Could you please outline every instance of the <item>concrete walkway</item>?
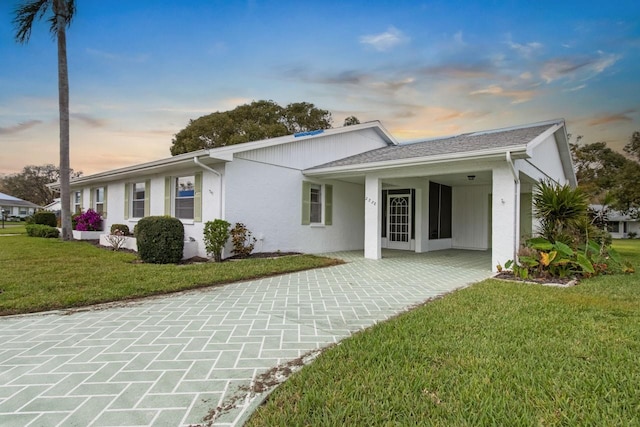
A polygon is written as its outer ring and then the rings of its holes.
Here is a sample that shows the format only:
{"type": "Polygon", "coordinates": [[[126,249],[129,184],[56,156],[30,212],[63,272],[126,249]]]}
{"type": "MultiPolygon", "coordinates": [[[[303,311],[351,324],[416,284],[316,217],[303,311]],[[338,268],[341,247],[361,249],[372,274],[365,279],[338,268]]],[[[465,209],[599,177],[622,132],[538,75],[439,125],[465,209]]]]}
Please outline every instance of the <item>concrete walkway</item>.
{"type": "Polygon", "coordinates": [[[418,303],[490,276],[490,253],[451,250],[424,254],[384,251],[385,258],[377,261],[364,260],[361,252],[328,254],[349,261],[343,265],[156,298],[105,309],[0,318],[0,426],[177,426],[200,425],[240,425],[260,401],[260,396],[247,395],[246,391],[265,371],[335,342],[418,303]],[[207,418],[213,408],[230,406],[229,410],[207,418]]]}

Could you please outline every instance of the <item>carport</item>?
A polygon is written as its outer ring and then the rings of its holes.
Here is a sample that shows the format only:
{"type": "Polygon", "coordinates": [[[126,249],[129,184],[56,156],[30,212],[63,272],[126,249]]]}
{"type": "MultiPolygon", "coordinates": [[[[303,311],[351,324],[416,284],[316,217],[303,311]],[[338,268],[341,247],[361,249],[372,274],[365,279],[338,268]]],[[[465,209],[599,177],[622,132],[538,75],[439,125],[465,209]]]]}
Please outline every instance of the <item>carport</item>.
{"type": "Polygon", "coordinates": [[[421,253],[449,249],[461,249],[473,251],[491,251],[491,268],[514,257],[522,240],[535,232],[535,222],[532,213],[532,193],[535,183],[541,180],[550,180],[562,185],[576,185],[563,119],[518,127],[460,135],[455,137],[401,144],[367,152],[305,170],[305,176],[336,182],[358,183],[363,186],[364,218],[364,257],[371,259],[383,258],[382,248],[396,249],[421,253]]]}

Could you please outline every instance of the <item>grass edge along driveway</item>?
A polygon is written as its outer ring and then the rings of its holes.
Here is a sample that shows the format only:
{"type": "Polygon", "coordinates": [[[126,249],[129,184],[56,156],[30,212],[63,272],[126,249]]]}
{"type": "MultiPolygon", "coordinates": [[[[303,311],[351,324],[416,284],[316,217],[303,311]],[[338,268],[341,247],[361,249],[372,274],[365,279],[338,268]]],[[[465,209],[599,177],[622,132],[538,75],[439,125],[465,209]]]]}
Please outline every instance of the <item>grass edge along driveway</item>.
{"type": "Polygon", "coordinates": [[[85,242],[64,242],[58,239],[47,239],[22,236],[2,236],[0,242],[0,315],[9,315],[79,307],[101,303],[128,300],[150,296],[229,283],[339,264],[343,261],[310,255],[289,256],[272,259],[250,259],[231,262],[178,265],[170,264],[164,265],[135,263],[136,254],[109,251],[85,242]]]}
{"type": "MultiPolygon", "coordinates": [[[[603,276],[583,281],[579,286],[564,289],[504,282],[490,279],[456,292],[359,333],[324,352],[311,364],[295,374],[273,392],[248,422],[247,426],[278,425],[432,425],[436,426],[515,425],[640,425],[640,313],[640,285],[637,273],[631,275],[603,276]]],[[[616,241],[615,247],[637,267],[640,263],[640,241],[616,241]]]]}

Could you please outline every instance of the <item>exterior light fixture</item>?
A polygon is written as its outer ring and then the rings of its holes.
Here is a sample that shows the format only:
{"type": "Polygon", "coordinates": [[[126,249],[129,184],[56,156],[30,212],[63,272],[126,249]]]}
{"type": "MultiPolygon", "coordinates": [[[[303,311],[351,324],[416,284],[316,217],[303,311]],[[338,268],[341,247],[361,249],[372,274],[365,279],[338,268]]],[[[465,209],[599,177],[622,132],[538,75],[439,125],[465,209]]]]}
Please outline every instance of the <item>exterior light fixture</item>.
{"type": "Polygon", "coordinates": [[[467,178],[470,181],[476,180],[475,179],[476,176],[474,175],[468,175],[467,178]]]}

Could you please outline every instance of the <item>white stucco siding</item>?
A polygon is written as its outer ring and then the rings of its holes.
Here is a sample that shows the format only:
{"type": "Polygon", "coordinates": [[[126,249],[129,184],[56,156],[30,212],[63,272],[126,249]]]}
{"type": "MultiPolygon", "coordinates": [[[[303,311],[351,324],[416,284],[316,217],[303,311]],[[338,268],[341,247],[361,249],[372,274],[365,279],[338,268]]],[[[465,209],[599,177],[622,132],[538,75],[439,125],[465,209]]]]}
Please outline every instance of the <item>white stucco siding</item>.
{"type": "MultiPolygon", "coordinates": [[[[204,222],[217,219],[220,213],[219,203],[221,199],[219,177],[212,173],[194,165],[194,168],[176,170],[165,173],[152,175],[142,175],[124,180],[96,184],[83,188],[73,188],[72,191],[83,191],[83,210],[90,209],[89,200],[90,188],[102,186],[107,187],[107,214],[103,222],[103,230],[108,233],[112,224],[126,224],[132,232],[139,218],[125,217],[125,187],[126,183],[144,182],[148,179],[150,184],[149,205],[149,216],[160,216],[165,214],[165,177],[188,176],[202,171],[202,223],[191,220],[183,220],[186,241],[193,237],[197,242],[197,256],[206,257],[206,252],[203,241],[204,222]]],[[[224,170],[220,165],[216,169],[224,170]]]]}
{"type": "Polygon", "coordinates": [[[364,186],[336,181],[315,181],[304,177],[300,171],[295,169],[271,165],[255,161],[237,159],[226,165],[225,219],[232,224],[239,222],[243,222],[258,240],[254,251],[297,251],[309,253],[320,253],[341,250],[362,249],[364,240],[364,186]],[[302,225],[302,181],[312,181],[333,186],[333,225],[302,225]]]}
{"type": "Polygon", "coordinates": [[[298,169],[304,169],[323,164],[331,161],[378,148],[387,147],[386,143],[374,129],[364,129],[359,131],[313,138],[307,137],[302,137],[297,141],[290,143],[238,153],[234,156],[239,158],[298,169]]]}
{"type": "Polygon", "coordinates": [[[518,168],[528,175],[537,180],[549,178],[557,182],[561,185],[567,184],[568,180],[565,175],[555,136],[552,134],[542,142],[532,149],[532,158],[524,160],[519,160],[517,163],[518,168]]]}
{"type": "Polygon", "coordinates": [[[481,186],[457,186],[452,188],[452,248],[465,249],[486,250],[489,246],[489,195],[491,191],[491,186],[485,185],[481,186]]]}
{"type": "Polygon", "coordinates": [[[504,265],[508,260],[512,260],[515,258],[519,242],[516,233],[517,222],[516,218],[519,214],[519,206],[517,193],[519,192],[519,185],[515,183],[509,166],[505,161],[504,165],[499,165],[494,167],[492,175],[492,236],[491,240],[492,250],[492,267],[495,272],[497,264],[504,265]]]}

